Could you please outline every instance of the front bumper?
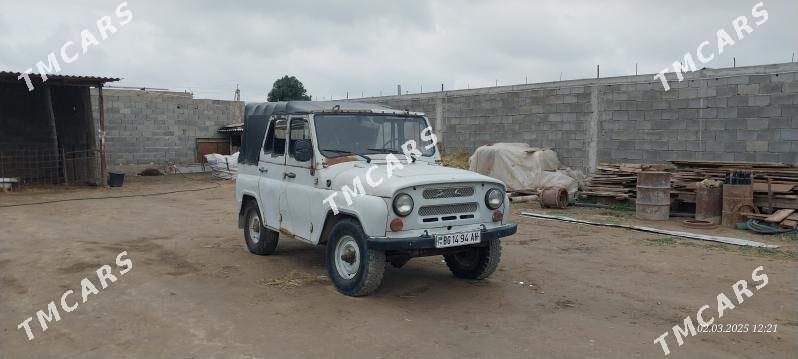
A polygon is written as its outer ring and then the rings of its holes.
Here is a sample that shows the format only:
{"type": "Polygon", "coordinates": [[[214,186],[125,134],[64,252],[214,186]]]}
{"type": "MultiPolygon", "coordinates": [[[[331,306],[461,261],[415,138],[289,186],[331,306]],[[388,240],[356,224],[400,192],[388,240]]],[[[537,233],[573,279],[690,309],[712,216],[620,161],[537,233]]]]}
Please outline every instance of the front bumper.
{"type": "MultiPolygon", "coordinates": [[[[416,237],[368,237],[367,242],[370,249],[383,250],[404,250],[427,249],[435,248],[435,239],[434,235],[428,234],[424,234],[416,237]]],[[[502,226],[489,229],[482,229],[480,237],[481,241],[478,245],[484,244],[490,241],[515,234],[517,230],[517,224],[508,224],[502,226]]]]}

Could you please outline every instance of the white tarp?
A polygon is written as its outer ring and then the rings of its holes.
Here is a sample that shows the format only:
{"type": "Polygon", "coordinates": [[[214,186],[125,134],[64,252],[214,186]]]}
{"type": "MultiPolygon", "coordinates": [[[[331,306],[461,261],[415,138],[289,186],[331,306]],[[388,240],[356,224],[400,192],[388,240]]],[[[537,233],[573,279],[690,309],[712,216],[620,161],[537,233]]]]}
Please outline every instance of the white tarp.
{"type": "Polygon", "coordinates": [[[239,151],[231,155],[211,154],[207,154],[204,156],[206,159],[213,172],[214,177],[222,179],[235,179],[238,171],[238,161],[239,151]]]}
{"type": "Polygon", "coordinates": [[[525,143],[496,143],[496,144],[479,147],[469,159],[469,170],[501,180],[512,190],[542,190],[548,188],[561,187],[566,189],[571,197],[578,189],[583,176],[580,172],[562,166],[555,151],[548,149],[534,148],[525,143]]]}

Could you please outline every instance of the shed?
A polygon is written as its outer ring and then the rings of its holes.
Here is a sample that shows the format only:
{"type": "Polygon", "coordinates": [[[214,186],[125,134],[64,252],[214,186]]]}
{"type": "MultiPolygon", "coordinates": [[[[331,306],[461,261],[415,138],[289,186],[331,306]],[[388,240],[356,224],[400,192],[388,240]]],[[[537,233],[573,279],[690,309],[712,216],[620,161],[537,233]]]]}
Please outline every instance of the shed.
{"type": "Polygon", "coordinates": [[[105,172],[103,87],[106,83],[120,81],[118,78],[48,74],[47,81],[42,81],[42,75],[29,74],[32,88],[20,77],[23,73],[0,71],[0,178],[16,179],[20,185],[79,184],[101,184],[105,172]],[[98,113],[99,121],[95,124],[89,90],[92,86],[99,89],[98,113]]]}

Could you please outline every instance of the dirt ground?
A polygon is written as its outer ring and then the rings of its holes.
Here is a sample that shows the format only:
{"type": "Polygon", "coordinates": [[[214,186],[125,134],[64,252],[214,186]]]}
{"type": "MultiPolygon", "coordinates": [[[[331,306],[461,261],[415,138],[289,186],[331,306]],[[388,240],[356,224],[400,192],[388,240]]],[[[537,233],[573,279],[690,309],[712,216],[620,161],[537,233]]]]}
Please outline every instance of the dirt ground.
{"type": "MultiPolygon", "coordinates": [[[[592,358],[664,357],[655,339],[709,303],[705,316],[717,310],[716,298],[722,291],[735,302],[732,285],[743,278],[753,287],[752,270],[763,265],[769,283],[715,323],[777,324],[776,333],[700,333],[677,346],[672,331],[667,338],[672,358],[795,357],[798,353],[798,287],[796,241],[788,238],[762,237],[735,230],[709,232],[780,244],[779,250],[755,250],[618,229],[587,226],[512,216],[519,225],[519,233],[503,240],[503,259],[498,271],[484,282],[453,279],[440,257],[414,259],[402,269],[387,268],[383,286],[371,297],[351,298],[335,292],[325,275],[323,249],[282,238],[276,255],[264,258],[247,253],[237,223],[233,183],[216,185],[200,176],[129,179],[122,189],[52,189],[0,195],[0,206],[91,196],[130,195],[186,189],[212,189],[155,196],[79,201],[0,208],[0,358],[86,357],[91,358],[216,358],[281,357],[400,358],[421,357],[496,358],[537,357],[592,358]],[[68,299],[69,304],[80,299],[81,279],[87,277],[99,288],[95,270],[109,263],[118,280],[92,295],[42,333],[35,314],[53,300],[58,304],[66,289],[76,291],[68,299]],[[114,258],[123,250],[134,263],[130,271],[121,276],[114,258]],[[31,315],[34,339],[29,341],[18,325],[31,315]]],[[[625,211],[576,208],[548,213],[615,222],[638,223],[625,211]]],[[[645,224],[682,230],[677,221],[645,224]]]]}

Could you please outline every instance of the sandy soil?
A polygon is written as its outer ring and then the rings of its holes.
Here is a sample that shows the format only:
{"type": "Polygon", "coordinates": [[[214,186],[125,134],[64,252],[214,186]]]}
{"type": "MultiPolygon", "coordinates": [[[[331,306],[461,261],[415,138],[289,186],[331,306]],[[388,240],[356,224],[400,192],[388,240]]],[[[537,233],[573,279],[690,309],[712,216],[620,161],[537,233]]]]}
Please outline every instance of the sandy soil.
{"type": "MultiPolygon", "coordinates": [[[[0,358],[84,357],[103,358],[351,357],[444,357],[477,358],[552,357],[595,358],[664,357],[656,338],[708,303],[714,312],[716,297],[721,291],[734,300],[733,283],[745,278],[752,286],[751,271],[762,265],[770,283],[715,323],[778,324],[776,333],[705,333],[689,338],[678,348],[672,332],[667,338],[673,357],[709,358],[732,357],[795,357],[798,352],[798,287],[796,241],[786,238],[756,236],[736,230],[708,231],[782,245],[781,250],[755,250],[629,231],[515,217],[520,232],[503,241],[503,260],[498,271],[486,281],[466,281],[453,278],[439,257],[414,259],[402,269],[388,268],[382,288],[368,298],[351,298],[336,293],[325,276],[323,249],[283,238],[274,257],[257,257],[246,252],[237,222],[233,186],[175,176],[159,178],[130,178],[123,189],[82,189],[29,191],[15,194],[0,194],[0,205],[92,196],[125,195],[210,187],[214,189],[157,196],[83,201],[0,208],[0,358]],[[35,338],[29,342],[18,325],[70,289],[78,293],[67,298],[70,303],[80,297],[81,279],[86,277],[99,287],[95,272],[102,264],[110,264],[117,279],[70,313],[61,312],[61,319],[42,332],[35,317],[31,323],[35,338]],[[121,276],[114,260],[122,250],[133,260],[133,270],[121,276]]],[[[620,222],[635,222],[627,212],[579,208],[549,213],[620,222]]],[[[682,230],[676,221],[656,225],[682,230]]]]}

